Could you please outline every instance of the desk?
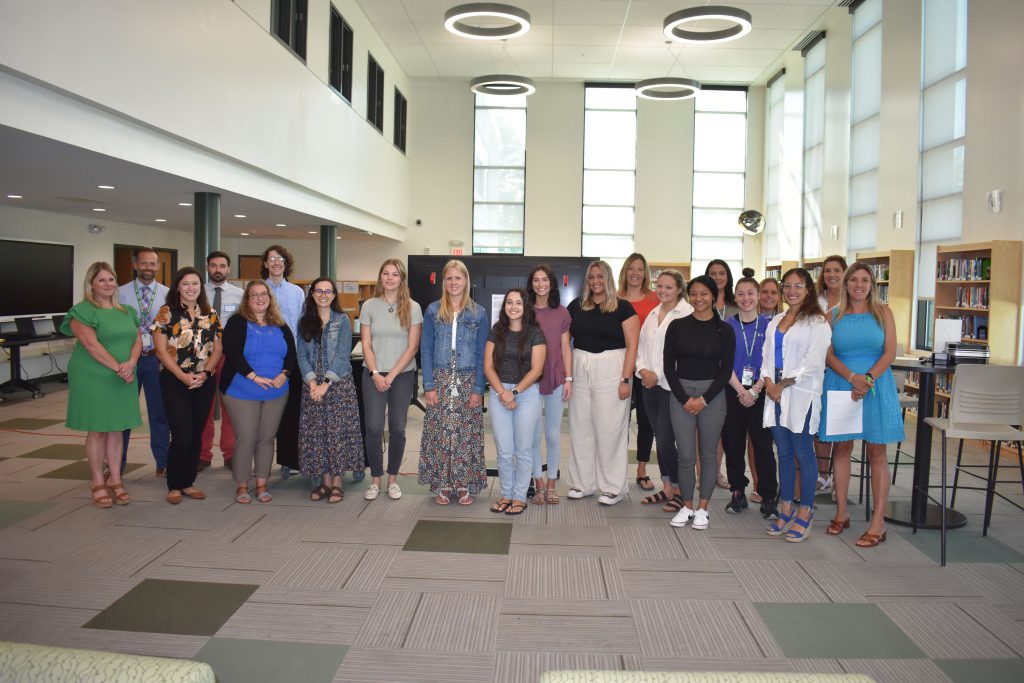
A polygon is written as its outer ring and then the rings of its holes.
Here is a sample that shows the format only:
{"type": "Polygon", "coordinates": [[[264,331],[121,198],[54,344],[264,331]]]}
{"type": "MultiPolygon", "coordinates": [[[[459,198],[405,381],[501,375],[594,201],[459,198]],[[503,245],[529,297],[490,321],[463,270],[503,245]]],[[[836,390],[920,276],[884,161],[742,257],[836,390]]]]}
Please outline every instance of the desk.
{"type": "MultiPolygon", "coordinates": [[[[917,420],[914,455],[913,485],[911,502],[889,502],[886,507],[885,516],[886,521],[901,526],[914,526],[915,517],[919,528],[932,529],[941,529],[942,507],[929,502],[927,497],[932,449],[932,428],[925,423],[925,418],[934,416],[935,376],[955,373],[955,366],[923,364],[917,359],[907,358],[898,358],[890,366],[893,371],[919,372],[917,420]]],[[[966,516],[954,510],[946,509],[946,528],[960,528],[966,524],[966,516]]]]}
{"type": "Polygon", "coordinates": [[[62,340],[69,338],[61,334],[52,334],[50,335],[29,337],[13,339],[5,339],[2,344],[3,348],[8,349],[10,356],[10,379],[0,385],[0,393],[12,390],[22,390],[31,392],[33,399],[45,396],[38,386],[26,380],[21,377],[21,348],[30,344],[62,340]]]}

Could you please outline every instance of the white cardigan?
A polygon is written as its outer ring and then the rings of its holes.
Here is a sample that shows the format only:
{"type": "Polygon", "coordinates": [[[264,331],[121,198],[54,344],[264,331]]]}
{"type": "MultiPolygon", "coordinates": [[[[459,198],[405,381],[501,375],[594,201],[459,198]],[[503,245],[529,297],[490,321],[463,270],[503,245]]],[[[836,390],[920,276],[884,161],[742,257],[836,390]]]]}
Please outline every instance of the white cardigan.
{"type": "MultiPolygon", "coordinates": [[[[783,378],[794,378],[796,383],[782,391],[781,406],[781,424],[776,426],[775,403],[768,398],[765,402],[762,424],[766,427],[782,426],[796,433],[802,432],[807,411],[812,408],[808,432],[814,434],[818,432],[826,355],[831,343],[832,328],[821,315],[798,320],[786,333],[783,342],[783,378]]],[[[771,320],[767,329],[762,355],[761,377],[775,380],[775,332],[786,313],[780,313],[771,320]]]]}
{"type": "Polygon", "coordinates": [[[636,366],[636,377],[641,378],[640,370],[648,370],[656,373],[658,386],[667,391],[671,390],[664,374],[663,359],[663,351],[667,329],[670,323],[674,320],[688,316],[693,312],[693,308],[685,299],[681,299],[659,325],[658,316],[661,304],[651,311],[643,322],[640,333],[636,366]]]}

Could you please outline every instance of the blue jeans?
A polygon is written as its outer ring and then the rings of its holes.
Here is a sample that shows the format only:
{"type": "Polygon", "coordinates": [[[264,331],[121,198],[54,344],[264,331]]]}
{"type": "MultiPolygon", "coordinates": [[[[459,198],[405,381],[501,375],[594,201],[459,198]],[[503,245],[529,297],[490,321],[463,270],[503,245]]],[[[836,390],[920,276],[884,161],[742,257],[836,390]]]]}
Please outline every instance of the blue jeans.
{"type": "MultiPolygon", "coordinates": [[[[496,447],[501,497],[525,502],[533,468],[533,449],[534,437],[540,419],[541,403],[538,386],[534,384],[515,398],[516,408],[510,411],[503,406],[493,388],[488,411],[491,417],[492,431],[496,447]]],[[[503,388],[510,389],[514,387],[515,383],[505,383],[503,388]]]]}
{"type": "Polygon", "coordinates": [[[563,387],[558,385],[550,395],[538,395],[543,408],[544,417],[541,422],[543,429],[539,425],[535,432],[532,449],[533,461],[533,477],[539,479],[543,477],[543,460],[541,454],[541,447],[542,437],[547,442],[547,476],[549,480],[559,479],[560,451],[560,434],[565,405],[562,400],[563,387]]]}
{"type": "MultiPolygon", "coordinates": [[[[801,476],[801,503],[812,508],[818,472],[817,463],[813,446],[813,436],[809,432],[810,409],[808,411],[803,429],[800,433],[795,433],[784,427],[771,427],[772,436],[776,445],[778,457],[779,487],[779,501],[789,502],[794,499],[796,473],[796,463],[799,463],[801,476]]],[[[781,421],[781,407],[776,403],[776,424],[781,421]]]]}
{"type": "MultiPolygon", "coordinates": [[[[165,414],[160,383],[160,363],[156,355],[140,356],[136,369],[140,394],[145,391],[148,422],[150,430],[150,446],[157,468],[167,468],[170,439],[170,426],[165,414]]],[[[123,430],[122,471],[124,470],[131,430],[123,430]]]]}

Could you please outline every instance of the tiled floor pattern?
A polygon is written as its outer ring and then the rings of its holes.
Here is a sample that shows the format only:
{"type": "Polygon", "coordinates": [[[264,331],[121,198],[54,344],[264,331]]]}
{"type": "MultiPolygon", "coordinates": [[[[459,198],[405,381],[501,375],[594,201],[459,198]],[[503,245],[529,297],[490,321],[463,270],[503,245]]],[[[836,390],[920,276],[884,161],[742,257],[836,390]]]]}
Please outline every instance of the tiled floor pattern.
{"type": "MultiPolygon", "coordinates": [[[[85,465],[80,436],[63,429],[64,392],[52,390],[45,399],[0,404],[0,532],[0,639],[190,658],[212,664],[220,681],[535,681],[544,670],[558,668],[860,672],[884,681],[1024,681],[1024,516],[997,502],[989,537],[980,536],[981,494],[964,492],[957,503],[970,523],[949,535],[949,567],[938,567],[938,534],[890,528],[889,540],[874,550],[857,550],[852,543],[864,528],[862,507],[853,506],[853,529],[835,539],[822,533],[832,509],[820,496],[818,518],[808,542],[791,544],[767,537],[756,509],[737,516],[724,514],[725,492],[715,492],[709,530],[672,529],[658,507],[637,504],[643,494],[632,484],[626,502],[604,509],[591,499],[530,508],[517,518],[490,513],[493,485],[471,506],[437,506],[412,474],[401,476],[402,500],[362,500],[366,483],[346,482],[346,499],[338,506],[307,501],[308,482],[299,477],[272,479],[273,503],[234,504],[230,474],[216,465],[199,476],[210,498],[170,507],[162,501],[166,481],[154,477],[145,434],[133,438],[126,478],[134,503],[105,511],[91,506],[82,478],[58,474],[85,465]]],[[[911,468],[902,468],[892,497],[906,500],[911,468]]],[[[422,419],[412,412],[409,444],[415,448],[422,419]]],[[[414,473],[417,453],[410,449],[402,471],[414,473]]],[[[982,451],[968,447],[968,456],[981,460],[982,451]]],[[[1004,489],[1020,499],[1020,484],[1004,489]]]]}

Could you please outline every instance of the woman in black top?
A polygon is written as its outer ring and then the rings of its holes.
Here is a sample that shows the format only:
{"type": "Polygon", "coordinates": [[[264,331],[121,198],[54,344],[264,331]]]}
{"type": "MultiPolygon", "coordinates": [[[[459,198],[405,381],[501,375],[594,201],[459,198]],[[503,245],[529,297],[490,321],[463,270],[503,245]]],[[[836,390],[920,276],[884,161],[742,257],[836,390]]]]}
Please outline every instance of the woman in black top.
{"type": "Polygon", "coordinates": [[[627,440],[632,378],[635,368],[640,324],[632,305],[617,296],[611,269],[605,261],[595,261],[589,265],[583,296],[572,301],[568,307],[572,321],[570,329],[574,342],[573,371],[574,388],[569,410],[569,422],[572,456],[569,464],[569,499],[579,499],[600,491],[599,504],[613,505],[621,500],[627,486],[627,440]]]}
{"type": "Polygon", "coordinates": [[[717,284],[710,276],[698,276],[689,282],[688,291],[690,302],[694,309],[692,315],[673,321],[666,332],[664,350],[664,373],[675,399],[670,402],[670,417],[677,442],[680,485],[684,506],[669,523],[675,527],[683,527],[692,519],[693,529],[707,529],[709,522],[707,507],[716,484],[716,451],[726,413],[726,402],[722,391],[731,377],[735,352],[735,336],[731,327],[723,322],[713,308],[719,294],[717,284]],[[693,505],[695,478],[696,447],[698,438],[701,464],[700,500],[696,510],[693,505]]]}

